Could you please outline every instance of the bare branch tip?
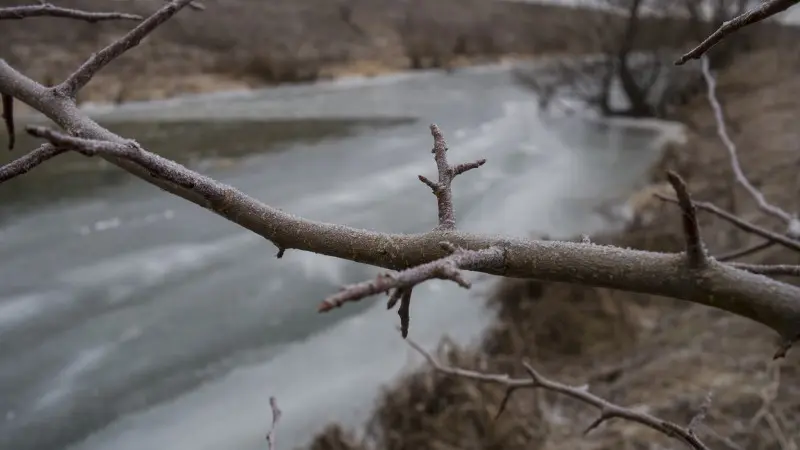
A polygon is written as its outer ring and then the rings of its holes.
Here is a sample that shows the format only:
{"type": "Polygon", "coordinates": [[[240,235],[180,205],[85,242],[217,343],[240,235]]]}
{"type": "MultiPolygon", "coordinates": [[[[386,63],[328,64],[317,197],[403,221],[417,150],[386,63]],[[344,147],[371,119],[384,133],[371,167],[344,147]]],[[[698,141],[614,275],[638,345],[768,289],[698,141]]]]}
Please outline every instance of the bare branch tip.
{"type": "Polygon", "coordinates": [[[15,146],[16,137],[14,119],[13,111],[14,103],[14,98],[10,95],[6,94],[2,94],[2,116],[8,136],[8,150],[12,151],[15,146]]]}

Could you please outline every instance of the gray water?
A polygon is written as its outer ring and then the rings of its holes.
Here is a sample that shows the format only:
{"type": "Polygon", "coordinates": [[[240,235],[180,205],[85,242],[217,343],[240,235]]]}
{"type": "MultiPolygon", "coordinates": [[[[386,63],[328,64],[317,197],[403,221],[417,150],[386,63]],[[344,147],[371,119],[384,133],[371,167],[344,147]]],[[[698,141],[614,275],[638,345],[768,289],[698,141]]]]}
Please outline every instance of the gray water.
{"type": "MultiPolygon", "coordinates": [[[[0,188],[0,449],[146,450],[263,449],[270,418],[269,396],[276,396],[283,413],[277,436],[281,449],[303,444],[331,420],[355,427],[367,418],[380,388],[421,362],[396,333],[397,316],[372,299],[321,316],[314,311],[319,301],[343,284],[375,275],[376,269],[324,256],[292,251],[277,261],[273,245],[200,208],[169,195],[98,160],[69,155],[0,188]]],[[[233,185],[270,204],[309,218],[392,232],[420,232],[436,226],[435,200],[416,175],[436,176],[427,124],[435,120],[446,134],[454,163],[487,157],[486,166],[456,179],[454,186],[459,227],[469,231],[524,236],[545,233],[556,238],[596,232],[610,225],[592,207],[624,195],[639,183],[669,133],[664,126],[539,115],[533,95],[514,84],[506,67],[468,69],[451,75],[423,73],[215,95],[90,110],[99,121],[161,153],[233,185]]],[[[477,285],[468,291],[443,282],[430,282],[416,289],[410,337],[431,349],[446,335],[462,344],[474,343],[493,316],[482,303],[495,278],[471,274],[477,285]]],[[[23,139],[18,148],[30,148],[34,143],[23,139]]]]}

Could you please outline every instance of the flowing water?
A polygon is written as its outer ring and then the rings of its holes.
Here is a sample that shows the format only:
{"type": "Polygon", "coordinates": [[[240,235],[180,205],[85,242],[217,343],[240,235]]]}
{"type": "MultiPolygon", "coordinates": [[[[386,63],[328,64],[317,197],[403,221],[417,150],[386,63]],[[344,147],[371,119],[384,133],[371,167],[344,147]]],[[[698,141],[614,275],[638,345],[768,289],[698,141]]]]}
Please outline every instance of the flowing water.
{"type": "MultiPolygon", "coordinates": [[[[67,155],[0,187],[0,449],[148,450],[263,449],[270,418],[269,397],[275,395],[284,414],[277,435],[281,449],[301,445],[332,420],[355,426],[367,418],[380,388],[421,361],[398,336],[396,312],[386,312],[382,298],[366,300],[321,316],[314,311],[319,301],[343,284],[374,276],[378,270],[334,258],[294,251],[277,260],[274,245],[200,208],[165,193],[99,160],[67,155]]],[[[658,156],[659,147],[675,130],[661,125],[605,122],[577,117],[547,117],[538,113],[533,95],[514,84],[506,67],[468,69],[449,75],[425,72],[192,98],[89,110],[100,122],[156,151],[233,185],[274,206],[309,218],[392,232],[421,232],[436,225],[435,198],[416,175],[436,176],[427,124],[435,120],[446,134],[454,163],[487,157],[486,166],[459,177],[453,185],[459,227],[476,232],[563,237],[595,232],[609,225],[592,207],[631,191],[658,156]]],[[[444,282],[430,282],[416,289],[410,336],[430,349],[445,335],[464,345],[475,341],[492,317],[482,301],[495,279],[470,274],[476,285],[468,291],[444,282]]],[[[35,143],[24,138],[18,148],[31,148],[35,143]]]]}

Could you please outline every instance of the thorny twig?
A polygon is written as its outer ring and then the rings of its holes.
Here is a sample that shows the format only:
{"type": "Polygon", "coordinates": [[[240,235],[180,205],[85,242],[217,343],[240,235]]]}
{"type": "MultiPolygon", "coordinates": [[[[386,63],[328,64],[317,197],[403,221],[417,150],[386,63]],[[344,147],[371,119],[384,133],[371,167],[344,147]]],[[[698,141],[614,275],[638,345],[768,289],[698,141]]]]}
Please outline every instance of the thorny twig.
{"type": "Polygon", "coordinates": [[[507,394],[502,403],[507,403],[510,394],[521,389],[541,389],[564,395],[592,406],[599,410],[600,416],[588,426],[584,433],[588,433],[610,419],[619,418],[641,424],[672,438],[680,441],[689,447],[696,450],[710,450],[707,446],[702,442],[692,430],[642,412],[637,411],[614,404],[589,392],[587,386],[571,386],[546,378],[537,371],[527,362],[522,363],[528,373],[529,378],[513,378],[505,374],[490,374],[454,367],[446,366],[438,361],[428,352],[411,340],[406,341],[425,358],[430,365],[438,372],[448,375],[484,382],[498,384],[506,387],[507,394]]]}
{"type": "Polygon", "coordinates": [[[715,45],[731,34],[742,28],[764,20],[788,9],[799,2],[800,0],[766,0],[758,6],[724,23],[713,33],[696,47],[683,55],[679,59],[675,61],[675,65],[682,65],[692,59],[698,59],[711,49],[715,45]]]}
{"type": "Polygon", "coordinates": [[[101,21],[120,20],[141,20],[142,16],[132,14],[113,12],[92,12],[60,7],[45,2],[35,5],[4,7],[0,8],[0,20],[21,19],[36,17],[50,17],[67,18],[85,21],[92,23],[101,21]]]}
{"type": "Polygon", "coordinates": [[[456,166],[452,166],[448,163],[447,156],[448,146],[438,126],[433,123],[430,127],[431,133],[434,139],[434,146],[431,152],[434,153],[439,175],[438,182],[434,182],[419,174],[419,179],[431,188],[438,201],[439,222],[438,229],[455,229],[456,223],[452,198],[452,194],[451,183],[455,177],[469,170],[477,168],[484,164],[486,160],[482,159],[475,162],[460,164],[456,166]]]}
{"type": "Polygon", "coordinates": [[[696,208],[689,194],[685,183],[680,176],[670,170],[667,175],[669,181],[676,193],[678,198],[677,201],[682,211],[683,226],[686,243],[686,250],[689,267],[695,269],[703,268],[707,262],[707,255],[700,235],[700,231],[696,215],[696,208]]]}
{"type": "Polygon", "coordinates": [[[503,264],[503,251],[495,247],[474,251],[458,248],[447,242],[441,242],[440,246],[450,254],[443,258],[407,269],[396,274],[387,273],[378,275],[375,279],[343,287],[339,292],[325,299],[318,307],[318,312],[326,312],[342,306],[348,302],[358,301],[366,297],[382,293],[391,293],[386,308],[391,309],[400,300],[400,307],[398,311],[401,321],[401,330],[404,338],[408,332],[410,300],[413,287],[428,280],[435,279],[451,280],[464,288],[471,288],[471,283],[462,276],[460,269],[471,270],[476,268],[503,264]]]}

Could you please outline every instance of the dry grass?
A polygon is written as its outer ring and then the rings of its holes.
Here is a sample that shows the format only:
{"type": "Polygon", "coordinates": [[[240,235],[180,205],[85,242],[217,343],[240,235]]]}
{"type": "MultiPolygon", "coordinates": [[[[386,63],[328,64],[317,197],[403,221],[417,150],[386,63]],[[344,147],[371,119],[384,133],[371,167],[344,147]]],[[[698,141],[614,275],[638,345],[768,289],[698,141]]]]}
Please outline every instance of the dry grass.
{"type": "MultiPolygon", "coordinates": [[[[594,392],[624,405],[641,405],[654,414],[684,424],[695,415],[709,392],[713,392],[712,408],[700,433],[713,448],[797,450],[800,443],[800,357],[794,352],[784,361],[773,364],[774,336],[756,323],[710,308],[652,296],[558,284],[508,280],[503,282],[489,303],[497,309],[498,318],[479,349],[451,349],[440,352],[440,358],[452,364],[475,369],[523,375],[519,360],[527,357],[545,374],[568,382],[589,383],[594,392]]],[[[372,444],[342,438],[342,430],[333,424],[312,444],[315,450],[368,448],[399,449],[640,449],[675,448],[673,443],[634,423],[612,422],[584,437],[581,430],[594,418],[594,411],[572,401],[546,393],[528,392],[514,397],[500,419],[493,419],[504,393],[500,387],[461,379],[447,379],[426,369],[407,376],[383,394],[367,431],[372,444]]],[[[739,143],[742,162],[749,175],[772,201],[790,210],[797,210],[798,157],[795,148],[800,132],[794,121],[800,108],[800,80],[795,75],[800,60],[790,52],[778,49],[745,56],[719,76],[719,92],[731,122],[732,137],[739,143]]],[[[716,135],[713,118],[704,96],[697,97],[680,112],[693,126],[687,145],[671,148],[653,174],[654,182],[659,182],[665,168],[674,168],[686,175],[696,198],[724,205],[731,201],[745,217],[759,218],[751,200],[738,188],[731,192],[727,155],[716,135]]],[[[680,223],[675,208],[655,201],[643,206],[660,217],[649,225],[635,226],[620,235],[600,237],[596,241],[638,248],[677,251],[683,247],[680,223]]],[[[728,225],[706,215],[700,215],[707,244],[717,254],[755,239],[732,231],[728,225]]],[[[798,263],[799,255],[777,248],[748,258],[751,262],[798,263]]],[[[756,221],[770,226],[770,220],[763,217],[756,221]]]]}

